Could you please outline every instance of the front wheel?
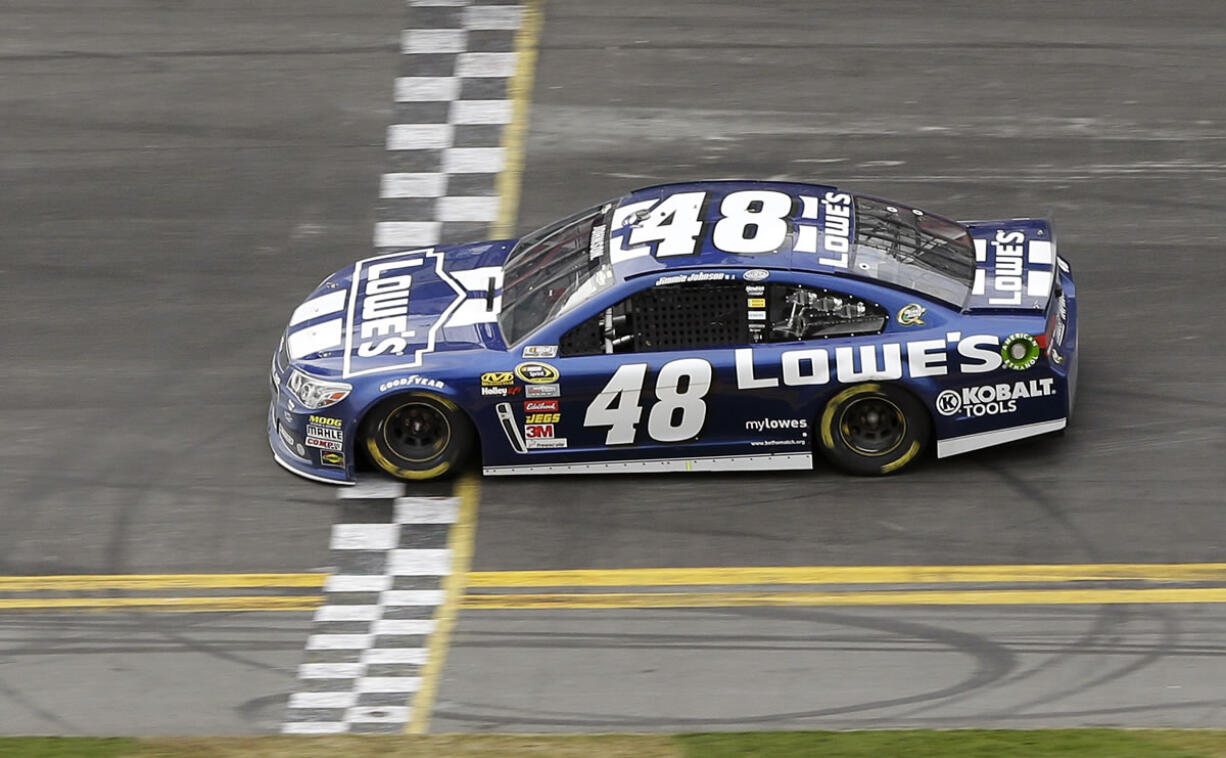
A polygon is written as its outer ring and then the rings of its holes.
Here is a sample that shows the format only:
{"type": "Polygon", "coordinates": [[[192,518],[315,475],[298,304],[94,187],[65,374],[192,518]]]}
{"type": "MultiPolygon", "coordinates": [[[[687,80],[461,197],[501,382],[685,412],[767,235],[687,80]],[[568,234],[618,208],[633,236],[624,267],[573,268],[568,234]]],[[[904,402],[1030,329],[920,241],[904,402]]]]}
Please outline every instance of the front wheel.
{"type": "Polygon", "coordinates": [[[363,422],[360,434],[362,444],[377,467],[394,477],[411,480],[435,479],[451,472],[463,461],[472,446],[473,430],[467,418],[454,403],[444,398],[426,394],[410,394],[388,399],[374,408],[363,422]]]}
{"type": "Polygon", "coordinates": [[[850,473],[860,475],[883,475],[899,470],[919,456],[930,435],[931,423],[928,413],[915,397],[900,388],[886,384],[866,383],[850,387],[835,395],[827,404],[820,418],[818,446],[825,458],[836,466],[850,473]]]}

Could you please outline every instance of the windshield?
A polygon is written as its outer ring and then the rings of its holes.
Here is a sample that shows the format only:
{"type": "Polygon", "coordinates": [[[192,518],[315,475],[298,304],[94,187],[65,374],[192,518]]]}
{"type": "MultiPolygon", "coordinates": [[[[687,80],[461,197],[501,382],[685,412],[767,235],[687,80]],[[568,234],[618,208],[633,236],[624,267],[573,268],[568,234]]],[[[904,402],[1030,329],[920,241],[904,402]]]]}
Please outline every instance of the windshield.
{"type": "Polygon", "coordinates": [[[969,294],[975,271],[975,251],[969,232],[959,224],[918,210],[871,198],[856,196],[855,236],[856,240],[855,266],[881,280],[907,287],[958,306],[962,305],[969,294]]]}
{"type": "Polygon", "coordinates": [[[510,255],[504,267],[503,305],[498,321],[505,340],[511,346],[561,312],[572,308],[613,283],[613,276],[604,259],[605,218],[607,205],[585,211],[522,238],[510,255]]]}

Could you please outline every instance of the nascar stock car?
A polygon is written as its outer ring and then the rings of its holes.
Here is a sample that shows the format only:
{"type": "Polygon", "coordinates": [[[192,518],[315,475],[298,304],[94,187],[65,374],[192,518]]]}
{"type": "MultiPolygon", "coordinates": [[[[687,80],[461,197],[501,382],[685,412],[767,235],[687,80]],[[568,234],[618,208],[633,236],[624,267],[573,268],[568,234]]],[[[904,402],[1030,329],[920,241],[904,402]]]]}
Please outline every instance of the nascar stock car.
{"type": "Polygon", "coordinates": [[[357,469],[370,464],[399,479],[428,479],[448,474],[478,451],[486,474],[811,468],[816,454],[851,474],[884,474],[901,470],[933,443],[939,458],[1065,428],[1073,405],[1077,368],[1077,307],[1070,267],[1058,254],[1049,222],[1033,219],[956,222],[904,205],[825,186],[786,182],[706,181],[649,187],[571,216],[517,240],[442,246],[375,255],[331,275],[293,312],[272,363],[268,435],[277,462],[298,475],[330,483],[354,483],[357,469]]]}

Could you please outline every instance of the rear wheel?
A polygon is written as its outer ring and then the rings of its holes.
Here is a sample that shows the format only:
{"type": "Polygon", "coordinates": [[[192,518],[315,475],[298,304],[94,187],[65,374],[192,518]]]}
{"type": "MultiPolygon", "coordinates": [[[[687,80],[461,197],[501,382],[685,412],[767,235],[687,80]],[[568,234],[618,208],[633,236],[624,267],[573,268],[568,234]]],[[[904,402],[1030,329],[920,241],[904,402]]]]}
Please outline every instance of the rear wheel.
{"type": "Polygon", "coordinates": [[[930,435],[931,422],[927,411],[914,396],[904,390],[888,384],[867,383],[849,387],[833,397],[827,404],[820,418],[817,445],[825,458],[841,469],[857,475],[883,475],[899,470],[918,457],[930,435]]]}
{"type": "Polygon", "coordinates": [[[393,397],[379,404],[366,416],[361,429],[362,444],[376,466],[394,477],[411,480],[435,479],[452,472],[465,458],[472,446],[473,430],[467,418],[454,403],[444,398],[426,394],[412,394],[393,397]]]}

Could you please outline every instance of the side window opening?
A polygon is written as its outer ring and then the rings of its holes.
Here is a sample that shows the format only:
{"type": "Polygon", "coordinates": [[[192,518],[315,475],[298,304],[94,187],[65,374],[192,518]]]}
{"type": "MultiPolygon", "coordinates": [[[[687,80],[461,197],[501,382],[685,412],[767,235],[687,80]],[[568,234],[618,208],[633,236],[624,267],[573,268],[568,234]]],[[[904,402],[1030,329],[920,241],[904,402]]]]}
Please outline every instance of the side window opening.
{"type": "Polygon", "coordinates": [[[888,320],[888,314],[881,306],[856,297],[820,288],[791,284],[772,283],[767,286],[767,297],[769,329],[766,334],[766,341],[773,342],[799,341],[837,336],[855,336],[882,332],[888,320]]]}
{"type": "Polygon", "coordinates": [[[639,292],[567,332],[560,341],[560,355],[567,356],[713,348],[751,344],[752,340],[744,284],[734,280],[727,281],[691,282],[660,285],[639,292]]]}

